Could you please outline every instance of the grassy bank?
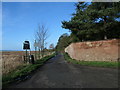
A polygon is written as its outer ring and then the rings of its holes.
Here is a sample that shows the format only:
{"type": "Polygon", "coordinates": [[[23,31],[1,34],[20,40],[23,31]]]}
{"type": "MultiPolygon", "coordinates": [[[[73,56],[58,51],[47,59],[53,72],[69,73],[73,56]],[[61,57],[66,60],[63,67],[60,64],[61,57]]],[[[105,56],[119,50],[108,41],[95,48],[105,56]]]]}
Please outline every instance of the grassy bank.
{"type": "Polygon", "coordinates": [[[113,62],[99,61],[78,61],[73,59],[66,53],[64,53],[64,56],[65,60],[66,60],[71,63],[76,64],[78,64],[88,66],[93,66],[100,67],[104,67],[117,68],[119,65],[120,67],[120,61],[119,63],[117,62],[113,62]]]}
{"type": "Polygon", "coordinates": [[[11,72],[6,75],[2,76],[2,81],[3,87],[7,86],[8,84],[19,80],[19,81],[24,78],[30,74],[34,71],[41,66],[48,60],[55,56],[55,54],[54,54],[47,56],[42,58],[42,59],[36,61],[35,64],[30,64],[19,67],[15,70],[11,72]]]}

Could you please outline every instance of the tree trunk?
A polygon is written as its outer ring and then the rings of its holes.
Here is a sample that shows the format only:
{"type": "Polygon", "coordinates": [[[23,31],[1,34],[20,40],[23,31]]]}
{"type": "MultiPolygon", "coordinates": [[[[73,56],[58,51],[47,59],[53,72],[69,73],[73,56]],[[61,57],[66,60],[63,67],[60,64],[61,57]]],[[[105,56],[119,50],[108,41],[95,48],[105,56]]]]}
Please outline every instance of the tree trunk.
{"type": "Polygon", "coordinates": [[[104,39],[106,40],[107,39],[107,35],[104,35],[104,39]]]}
{"type": "Polygon", "coordinates": [[[106,41],[107,37],[106,33],[107,33],[105,25],[106,25],[107,21],[107,17],[105,15],[104,18],[104,34],[105,32],[104,38],[106,41]]]}
{"type": "Polygon", "coordinates": [[[39,60],[40,58],[40,47],[39,49],[39,60]]]}

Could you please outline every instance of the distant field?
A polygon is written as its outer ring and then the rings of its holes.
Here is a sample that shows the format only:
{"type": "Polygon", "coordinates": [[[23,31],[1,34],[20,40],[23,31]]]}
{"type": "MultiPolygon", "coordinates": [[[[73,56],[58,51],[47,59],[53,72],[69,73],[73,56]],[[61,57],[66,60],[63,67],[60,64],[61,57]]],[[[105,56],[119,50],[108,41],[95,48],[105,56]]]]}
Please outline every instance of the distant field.
{"type": "MultiPolygon", "coordinates": [[[[25,51],[4,51],[3,50],[2,55],[25,55],[25,51]]],[[[31,51],[31,54],[34,54],[35,52],[36,51],[31,51]]]]}
{"type": "MultiPolygon", "coordinates": [[[[2,58],[1,56],[0,60],[2,60],[2,73],[3,75],[8,73],[14,70],[18,67],[23,65],[27,63],[24,63],[24,57],[26,53],[25,51],[3,51],[2,54],[2,58]]],[[[35,53],[35,51],[31,51],[31,54],[34,55],[35,53]]],[[[46,53],[46,55],[48,54],[50,53],[46,53]]],[[[0,51],[0,53],[1,53],[1,52],[0,51]]]]}
{"type": "Polygon", "coordinates": [[[3,75],[8,73],[13,70],[17,67],[24,64],[23,60],[22,56],[23,58],[24,52],[22,51],[9,51],[11,52],[6,51],[4,52],[2,52],[2,71],[3,75]]]}

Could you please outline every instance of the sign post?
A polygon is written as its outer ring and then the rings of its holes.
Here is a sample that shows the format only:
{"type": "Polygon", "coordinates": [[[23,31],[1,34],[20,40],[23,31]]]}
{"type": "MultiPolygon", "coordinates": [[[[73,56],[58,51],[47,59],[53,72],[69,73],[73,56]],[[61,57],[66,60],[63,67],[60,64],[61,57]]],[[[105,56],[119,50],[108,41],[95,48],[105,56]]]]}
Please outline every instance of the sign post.
{"type": "Polygon", "coordinates": [[[25,49],[26,51],[25,61],[27,62],[29,58],[28,59],[27,50],[28,49],[30,49],[30,45],[29,41],[24,41],[23,45],[23,49],[25,49]]]}

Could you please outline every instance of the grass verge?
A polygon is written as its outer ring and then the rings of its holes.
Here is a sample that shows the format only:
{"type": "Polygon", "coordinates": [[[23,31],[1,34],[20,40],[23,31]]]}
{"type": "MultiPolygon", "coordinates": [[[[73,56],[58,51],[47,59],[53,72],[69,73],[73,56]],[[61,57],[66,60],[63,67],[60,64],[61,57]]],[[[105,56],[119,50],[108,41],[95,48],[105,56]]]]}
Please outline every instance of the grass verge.
{"type": "Polygon", "coordinates": [[[88,66],[92,66],[101,67],[105,67],[116,68],[120,67],[120,62],[114,62],[100,61],[78,61],[74,59],[73,59],[66,53],[64,53],[64,56],[65,60],[66,60],[71,63],[76,64],[78,64],[88,66]]]}
{"type": "Polygon", "coordinates": [[[34,71],[42,65],[48,60],[55,56],[55,52],[54,54],[44,57],[41,59],[36,61],[35,64],[24,65],[24,66],[19,67],[15,70],[11,72],[6,75],[2,76],[2,84],[3,88],[7,86],[11,83],[19,80],[20,79],[25,77],[34,71]]]}

